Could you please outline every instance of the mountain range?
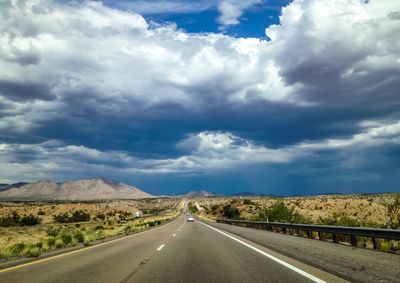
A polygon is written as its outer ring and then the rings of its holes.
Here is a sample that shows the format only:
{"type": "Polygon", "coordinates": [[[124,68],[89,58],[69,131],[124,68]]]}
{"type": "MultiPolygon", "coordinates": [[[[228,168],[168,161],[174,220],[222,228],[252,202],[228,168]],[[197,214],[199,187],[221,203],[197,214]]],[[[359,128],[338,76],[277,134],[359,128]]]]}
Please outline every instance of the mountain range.
{"type": "Polygon", "coordinates": [[[130,199],[149,198],[153,196],[135,187],[124,184],[117,181],[101,178],[91,178],[93,179],[88,179],[69,181],[62,183],[56,183],[50,180],[42,180],[30,183],[3,184],[0,185],[0,199],[3,200],[89,200],[112,199],[130,199]]]}

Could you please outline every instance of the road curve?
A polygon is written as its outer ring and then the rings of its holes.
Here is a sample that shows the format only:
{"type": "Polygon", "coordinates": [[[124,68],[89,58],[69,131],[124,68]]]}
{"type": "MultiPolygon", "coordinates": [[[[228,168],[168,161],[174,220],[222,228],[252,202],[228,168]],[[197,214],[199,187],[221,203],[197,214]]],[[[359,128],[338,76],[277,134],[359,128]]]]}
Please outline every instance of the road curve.
{"type": "Polygon", "coordinates": [[[177,220],[152,230],[115,241],[48,259],[0,271],[0,282],[325,282],[344,282],[339,278],[284,257],[256,244],[199,222],[186,222],[186,217],[182,215],[177,220]]]}

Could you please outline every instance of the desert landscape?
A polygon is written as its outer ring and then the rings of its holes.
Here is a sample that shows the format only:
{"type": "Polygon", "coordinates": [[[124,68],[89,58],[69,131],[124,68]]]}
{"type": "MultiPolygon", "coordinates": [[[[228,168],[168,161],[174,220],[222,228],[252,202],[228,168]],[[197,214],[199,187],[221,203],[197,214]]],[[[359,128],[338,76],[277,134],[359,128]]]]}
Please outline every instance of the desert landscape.
{"type": "MultiPolygon", "coordinates": [[[[191,191],[184,195],[173,197],[159,197],[153,196],[135,187],[126,185],[117,181],[101,178],[84,179],[60,183],[44,180],[30,183],[4,184],[0,193],[0,260],[5,261],[20,257],[36,257],[43,253],[49,252],[62,248],[87,245],[112,237],[127,235],[171,221],[182,213],[186,202],[191,213],[210,221],[221,219],[233,219],[290,223],[313,224],[398,229],[400,225],[400,193],[307,196],[295,197],[278,197],[249,195],[237,196],[218,196],[206,191],[191,191]]],[[[399,251],[399,241],[382,242],[380,246],[387,250],[399,251]]]]}
{"type": "Polygon", "coordinates": [[[355,225],[350,226],[383,227],[387,226],[387,210],[385,204],[393,200],[396,194],[393,193],[389,194],[329,195],[298,197],[284,197],[280,198],[270,197],[244,196],[234,198],[230,197],[205,197],[196,199],[198,214],[211,220],[227,217],[224,213],[224,207],[229,207],[239,212],[235,214],[235,218],[249,220],[260,220],[260,213],[267,209],[277,202],[282,202],[288,209],[298,213],[304,217],[307,223],[323,224],[324,219],[336,218],[344,218],[353,220],[355,225]]]}
{"type": "Polygon", "coordinates": [[[80,245],[91,245],[93,242],[111,237],[127,235],[165,223],[177,217],[182,209],[181,200],[174,198],[150,198],[152,199],[72,202],[0,202],[0,262],[18,257],[36,257],[43,253],[62,248],[80,245]],[[139,213],[139,217],[136,217],[135,213],[139,213]]]}

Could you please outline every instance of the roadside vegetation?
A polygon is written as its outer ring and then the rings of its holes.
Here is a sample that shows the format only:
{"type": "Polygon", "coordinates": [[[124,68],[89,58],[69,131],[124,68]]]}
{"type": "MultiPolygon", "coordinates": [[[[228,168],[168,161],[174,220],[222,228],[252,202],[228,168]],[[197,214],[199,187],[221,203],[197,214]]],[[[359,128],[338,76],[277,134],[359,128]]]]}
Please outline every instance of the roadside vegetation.
{"type": "MultiPolygon", "coordinates": [[[[200,217],[205,219],[214,220],[219,218],[224,219],[277,222],[299,224],[311,224],[356,227],[400,229],[400,193],[391,193],[393,194],[369,195],[337,195],[310,197],[270,198],[272,197],[240,197],[230,198],[226,197],[214,198],[198,198],[191,201],[198,210],[194,212],[200,217]]],[[[393,241],[378,239],[376,243],[381,250],[385,250],[400,251],[400,245],[399,241],[393,241]]],[[[369,248],[373,247],[372,239],[359,237],[357,241],[359,247],[369,248]]],[[[348,242],[350,241],[349,237],[344,236],[340,236],[339,241],[348,242]]],[[[332,240],[330,235],[321,235],[328,240],[332,240]]],[[[318,236],[313,234],[312,239],[318,236]]]]}
{"type": "Polygon", "coordinates": [[[126,201],[107,203],[87,203],[83,204],[77,203],[73,204],[74,210],[66,211],[65,206],[69,208],[71,204],[57,203],[1,203],[0,208],[1,215],[0,220],[0,260],[7,260],[18,257],[36,257],[45,252],[65,247],[72,247],[78,245],[91,245],[94,241],[103,240],[109,237],[127,235],[165,223],[175,218],[181,209],[182,204],[175,206],[179,200],[175,199],[148,200],[127,202],[126,201]],[[145,213],[139,218],[134,218],[134,212],[139,211],[144,212],[139,207],[154,214],[145,213]],[[110,209],[102,209],[107,205],[110,209]],[[36,211],[35,215],[31,211],[36,211]]]}

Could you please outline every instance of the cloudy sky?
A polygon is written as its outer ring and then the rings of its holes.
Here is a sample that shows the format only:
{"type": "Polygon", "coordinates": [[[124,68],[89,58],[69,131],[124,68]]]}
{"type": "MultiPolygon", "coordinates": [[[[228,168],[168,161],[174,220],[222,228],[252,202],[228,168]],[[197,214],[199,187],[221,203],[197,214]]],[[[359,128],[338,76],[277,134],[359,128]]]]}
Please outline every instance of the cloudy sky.
{"type": "Polygon", "coordinates": [[[120,180],[154,194],[173,194],[195,189],[204,189],[220,193],[250,192],[271,194],[311,194],[333,192],[375,192],[400,190],[400,6],[399,0],[293,0],[197,0],[115,0],[93,1],[45,0],[1,0],[0,5],[0,182],[32,181],[47,178],[58,181],[99,176],[120,180]]]}

